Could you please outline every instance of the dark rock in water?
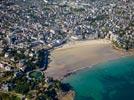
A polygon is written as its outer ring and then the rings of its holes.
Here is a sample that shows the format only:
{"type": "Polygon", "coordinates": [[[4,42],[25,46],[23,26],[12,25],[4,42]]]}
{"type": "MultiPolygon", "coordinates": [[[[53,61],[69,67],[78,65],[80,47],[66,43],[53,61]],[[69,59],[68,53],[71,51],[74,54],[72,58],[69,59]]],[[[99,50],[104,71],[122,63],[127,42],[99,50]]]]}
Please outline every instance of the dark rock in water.
{"type": "Polygon", "coordinates": [[[66,92],[72,89],[73,88],[69,85],[71,84],[66,83],[62,83],[61,85],[61,89],[65,92],[66,92]]]}

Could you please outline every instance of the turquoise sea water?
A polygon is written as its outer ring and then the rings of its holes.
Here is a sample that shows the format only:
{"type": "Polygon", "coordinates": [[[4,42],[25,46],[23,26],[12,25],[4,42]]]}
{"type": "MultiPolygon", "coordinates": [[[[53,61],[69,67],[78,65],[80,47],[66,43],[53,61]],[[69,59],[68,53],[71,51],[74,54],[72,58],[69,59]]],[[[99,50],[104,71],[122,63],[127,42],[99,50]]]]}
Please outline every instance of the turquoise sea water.
{"type": "Polygon", "coordinates": [[[132,56],[130,57],[125,57],[117,60],[111,61],[104,63],[99,64],[90,69],[86,69],[79,71],[76,73],[64,79],[63,82],[68,83],[71,85],[76,93],[76,95],[75,100],[134,100],[134,55],[132,58],[132,56]]]}

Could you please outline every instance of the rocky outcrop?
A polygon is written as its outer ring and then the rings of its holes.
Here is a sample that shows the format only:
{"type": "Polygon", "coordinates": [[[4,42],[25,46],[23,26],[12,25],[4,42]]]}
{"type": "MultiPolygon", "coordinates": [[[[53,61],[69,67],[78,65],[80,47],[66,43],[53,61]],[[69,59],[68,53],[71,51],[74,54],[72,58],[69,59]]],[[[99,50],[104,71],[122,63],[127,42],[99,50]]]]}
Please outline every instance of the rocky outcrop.
{"type": "Polygon", "coordinates": [[[75,94],[75,92],[71,90],[69,92],[60,94],[59,98],[57,99],[62,100],[74,100],[75,94]]]}

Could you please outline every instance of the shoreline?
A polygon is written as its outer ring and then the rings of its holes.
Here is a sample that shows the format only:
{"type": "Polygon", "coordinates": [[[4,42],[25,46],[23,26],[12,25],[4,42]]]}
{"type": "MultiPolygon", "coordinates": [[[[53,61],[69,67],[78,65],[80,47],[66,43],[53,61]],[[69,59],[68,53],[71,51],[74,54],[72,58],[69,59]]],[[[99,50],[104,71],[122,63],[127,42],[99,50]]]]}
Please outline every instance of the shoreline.
{"type": "Polygon", "coordinates": [[[100,40],[95,40],[77,41],[73,42],[75,43],[70,43],[66,44],[59,48],[54,49],[54,51],[52,51],[52,55],[51,57],[52,61],[50,64],[50,65],[46,71],[45,70],[46,76],[52,77],[55,79],[62,80],[67,77],[81,70],[83,70],[87,68],[89,69],[96,65],[100,63],[106,62],[118,59],[124,57],[129,56],[133,56],[134,54],[134,50],[129,51],[127,52],[123,50],[118,50],[114,49],[110,41],[104,39],[98,39],[100,40]],[[84,52],[82,55],[81,52],[84,51],[84,52]],[[90,57],[89,55],[90,53],[90,57]],[[86,57],[87,56],[89,57],[86,57]]]}
{"type": "Polygon", "coordinates": [[[61,77],[60,81],[61,79],[61,81],[70,76],[80,71],[92,68],[97,65],[102,63],[106,63],[107,62],[116,60],[126,57],[134,56],[134,55],[126,55],[128,56],[123,56],[119,58],[111,60],[110,60],[103,62],[92,65],[91,65],[87,67],[82,67],[78,69],[73,70],[65,75],[66,76],[61,77]]]}

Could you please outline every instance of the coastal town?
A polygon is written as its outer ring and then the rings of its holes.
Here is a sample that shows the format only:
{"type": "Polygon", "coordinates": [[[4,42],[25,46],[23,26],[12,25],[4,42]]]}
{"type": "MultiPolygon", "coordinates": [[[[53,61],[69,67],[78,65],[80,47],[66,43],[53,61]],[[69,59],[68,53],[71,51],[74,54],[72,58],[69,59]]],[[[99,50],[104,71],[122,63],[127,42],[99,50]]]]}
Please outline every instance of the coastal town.
{"type": "Polygon", "coordinates": [[[127,50],[134,48],[134,4],[133,0],[1,0],[0,3],[0,99],[4,100],[4,95],[12,94],[13,100],[29,99],[30,100],[56,100],[70,92],[71,86],[62,83],[58,80],[45,76],[45,72],[49,66],[51,60],[49,56],[51,55],[51,51],[57,47],[63,46],[64,44],[69,43],[73,41],[78,41],[100,39],[106,39],[112,42],[116,47],[127,50]]]}

